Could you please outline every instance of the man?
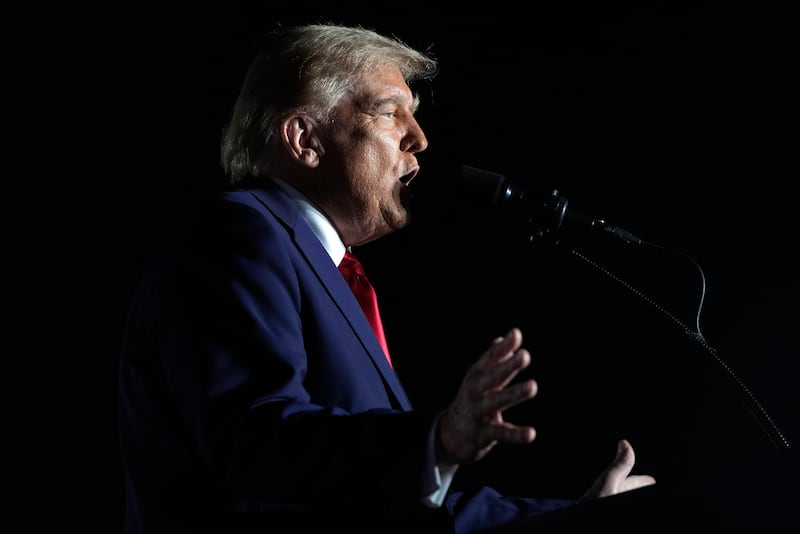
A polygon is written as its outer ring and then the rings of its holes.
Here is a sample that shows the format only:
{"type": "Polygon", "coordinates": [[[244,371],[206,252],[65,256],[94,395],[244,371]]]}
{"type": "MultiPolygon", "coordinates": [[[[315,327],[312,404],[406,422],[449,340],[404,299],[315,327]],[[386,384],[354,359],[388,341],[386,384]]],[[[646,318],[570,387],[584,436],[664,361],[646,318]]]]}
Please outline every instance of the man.
{"type": "MultiPolygon", "coordinates": [[[[414,115],[420,102],[409,85],[436,76],[437,61],[397,41],[362,28],[312,24],[272,33],[247,75],[222,140],[222,163],[234,187],[177,227],[147,272],[132,303],[123,343],[120,371],[120,434],[127,490],[126,532],[267,529],[284,523],[333,527],[336,521],[349,530],[378,531],[432,525],[459,532],[474,532],[576,504],[570,500],[506,498],[488,487],[469,494],[449,488],[460,464],[481,460],[498,443],[527,443],[535,439],[535,428],[504,422],[503,411],[536,396],[535,380],[514,380],[531,361],[516,327],[494,340],[466,373],[455,399],[434,418],[414,412],[384,348],[337,267],[349,250],[400,229],[408,223],[409,186],[420,169],[416,155],[429,144],[414,115]]],[[[605,496],[655,483],[651,476],[633,476],[634,450],[623,439],[616,458],[580,501],[605,496]]]]}

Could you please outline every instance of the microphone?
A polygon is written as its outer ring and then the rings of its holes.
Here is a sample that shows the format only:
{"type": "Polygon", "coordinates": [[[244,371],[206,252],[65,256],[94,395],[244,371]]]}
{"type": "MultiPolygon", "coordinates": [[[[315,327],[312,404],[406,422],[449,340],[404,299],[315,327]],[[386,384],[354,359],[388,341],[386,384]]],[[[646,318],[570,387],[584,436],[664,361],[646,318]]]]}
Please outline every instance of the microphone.
{"type": "Polygon", "coordinates": [[[562,230],[586,230],[612,236],[630,244],[640,245],[643,241],[629,231],[608,223],[603,219],[586,214],[569,207],[568,199],[555,188],[547,195],[538,197],[515,185],[503,175],[490,171],[463,164],[460,169],[462,187],[473,198],[482,204],[503,209],[521,217],[528,224],[539,227],[533,237],[542,237],[545,233],[562,230]]]}

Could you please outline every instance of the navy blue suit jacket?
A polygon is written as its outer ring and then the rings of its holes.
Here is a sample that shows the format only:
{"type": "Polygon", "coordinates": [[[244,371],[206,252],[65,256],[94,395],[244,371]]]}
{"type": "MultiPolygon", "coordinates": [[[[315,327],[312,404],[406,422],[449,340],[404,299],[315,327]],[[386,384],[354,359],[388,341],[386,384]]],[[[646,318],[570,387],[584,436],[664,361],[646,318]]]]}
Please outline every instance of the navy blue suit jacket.
{"type": "MultiPolygon", "coordinates": [[[[218,524],[228,527],[243,516],[268,525],[271,517],[319,517],[328,512],[352,520],[369,515],[391,518],[428,517],[420,498],[431,490],[428,449],[432,418],[414,410],[345,280],[292,201],[275,183],[267,182],[257,187],[227,192],[178,224],[146,272],[130,307],[120,360],[119,424],[126,483],[126,532],[186,531],[218,524]]],[[[563,506],[569,502],[507,499],[487,488],[470,495],[451,491],[445,506],[436,512],[461,531],[563,506]]]]}

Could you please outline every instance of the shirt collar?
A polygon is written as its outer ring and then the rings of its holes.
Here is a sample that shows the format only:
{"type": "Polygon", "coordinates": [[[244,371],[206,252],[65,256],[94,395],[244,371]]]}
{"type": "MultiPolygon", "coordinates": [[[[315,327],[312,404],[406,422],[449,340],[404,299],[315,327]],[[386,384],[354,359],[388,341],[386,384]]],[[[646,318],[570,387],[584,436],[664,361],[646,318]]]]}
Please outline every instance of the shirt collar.
{"type": "Polygon", "coordinates": [[[340,263],[344,256],[346,248],[338,233],[329,219],[304,195],[296,189],[281,179],[273,177],[274,181],[290,196],[297,206],[301,214],[308,224],[313,232],[318,238],[336,266],[340,263]]]}

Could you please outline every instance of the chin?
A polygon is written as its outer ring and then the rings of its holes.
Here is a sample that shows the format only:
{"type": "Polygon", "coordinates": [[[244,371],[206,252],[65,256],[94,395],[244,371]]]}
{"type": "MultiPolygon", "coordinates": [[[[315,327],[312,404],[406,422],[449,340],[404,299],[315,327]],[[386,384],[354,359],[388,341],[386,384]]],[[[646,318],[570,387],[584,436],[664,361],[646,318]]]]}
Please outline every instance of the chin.
{"type": "Polygon", "coordinates": [[[410,212],[407,210],[402,208],[393,214],[394,216],[390,218],[384,218],[385,226],[385,231],[383,235],[389,234],[402,229],[409,225],[411,219],[410,212]]]}
{"type": "Polygon", "coordinates": [[[397,224],[395,229],[400,229],[408,225],[412,218],[412,208],[408,199],[398,207],[398,214],[395,220],[397,224]]]}
{"type": "Polygon", "coordinates": [[[400,196],[398,209],[404,213],[404,218],[409,219],[412,212],[413,208],[413,195],[407,190],[402,190],[400,196]]]}

